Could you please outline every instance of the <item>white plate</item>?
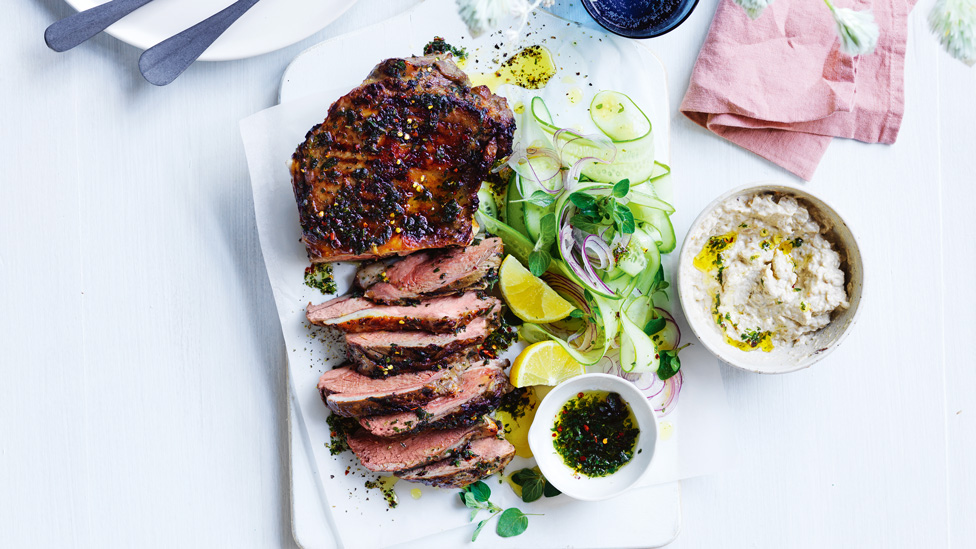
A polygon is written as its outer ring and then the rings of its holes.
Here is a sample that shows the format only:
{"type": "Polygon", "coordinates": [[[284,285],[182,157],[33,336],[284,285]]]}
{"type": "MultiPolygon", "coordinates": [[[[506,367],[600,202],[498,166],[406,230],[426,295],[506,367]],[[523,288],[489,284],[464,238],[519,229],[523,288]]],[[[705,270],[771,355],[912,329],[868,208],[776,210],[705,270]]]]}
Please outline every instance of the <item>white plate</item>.
{"type": "MultiPolygon", "coordinates": [[[[246,58],[270,52],[293,44],[310,36],[335,20],[358,0],[262,0],[246,13],[205,51],[198,60],[207,61],[220,61],[246,58]]],[[[220,11],[231,4],[233,0],[156,0],[139,9],[108,28],[106,32],[122,41],[144,50],[170,37],[220,11]]],[[[104,3],[108,0],[65,0],[79,12],[104,3]]]]}

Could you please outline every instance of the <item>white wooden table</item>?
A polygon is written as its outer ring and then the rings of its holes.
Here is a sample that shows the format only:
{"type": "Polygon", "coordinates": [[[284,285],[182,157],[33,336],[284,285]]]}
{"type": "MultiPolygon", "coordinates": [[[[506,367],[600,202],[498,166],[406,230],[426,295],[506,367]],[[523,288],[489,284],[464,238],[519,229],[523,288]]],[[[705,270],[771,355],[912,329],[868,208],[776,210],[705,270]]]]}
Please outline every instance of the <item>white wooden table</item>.
{"type": "MultiPolygon", "coordinates": [[[[282,69],[303,47],[405,10],[417,0],[363,0],[333,25],[301,44],[239,63],[197,64],[169,88],[153,88],[134,70],[140,52],[105,35],[61,56],[46,49],[41,38],[47,24],[71,12],[61,0],[27,0],[6,3],[0,23],[0,278],[0,548],[293,547],[288,504],[283,362],[284,351],[257,241],[238,120],[273,103],[282,69]]],[[[722,368],[741,448],[737,465],[719,474],[683,482],[683,532],[673,547],[972,547],[976,536],[976,310],[976,221],[971,213],[976,179],[976,72],[941,53],[923,21],[932,0],[924,0],[910,18],[905,117],[899,142],[890,147],[835,140],[810,187],[837,206],[856,229],[867,264],[867,293],[857,329],[840,349],[809,371],[768,378],[722,368]]],[[[672,155],[676,184],[689,188],[687,204],[679,203],[678,230],[685,229],[701,205],[727,188],[755,180],[790,178],[785,172],[695,127],[676,111],[717,1],[704,0],[683,27],[649,43],[669,69],[673,116],[672,155]]],[[[565,0],[554,11],[584,20],[580,6],[565,0]]],[[[621,523],[637,528],[645,518],[636,510],[621,523]]]]}

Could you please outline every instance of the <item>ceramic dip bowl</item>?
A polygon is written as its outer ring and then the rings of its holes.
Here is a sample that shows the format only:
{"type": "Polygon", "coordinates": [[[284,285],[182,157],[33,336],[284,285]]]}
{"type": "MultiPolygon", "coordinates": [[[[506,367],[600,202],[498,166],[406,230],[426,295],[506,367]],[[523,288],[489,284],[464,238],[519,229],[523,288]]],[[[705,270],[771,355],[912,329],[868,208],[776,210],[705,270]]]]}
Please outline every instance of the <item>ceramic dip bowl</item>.
{"type": "Polygon", "coordinates": [[[705,208],[691,226],[680,251],[678,273],[678,292],[682,308],[690,326],[700,341],[716,356],[732,366],[758,373],[787,373],[805,368],[822,359],[841,343],[855,323],[861,299],[864,278],[862,259],[854,234],[840,215],[827,203],[804,189],[784,183],[760,183],[734,189],[720,196],[705,208]],[[821,229],[820,233],[840,256],[840,269],[844,275],[844,286],[849,304],[848,308],[835,310],[831,315],[829,324],[810,335],[803,345],[778,345],[768,352],[761,349],[743,350],[729,343],[725,332],[718,324],[711,306],[703,303],[700,288],[704,276],[710,276],[695,267],[694,260],[713,235],[714,213],[721,205],[739,198],[749,198],[757,195],[771,197],[777,201],[782,197],[791,197],[808,210],[821,229]]]}
{"type": "Polygon", "coordinates": [[[611,498],[635,486],[648,470],[653,460],[658,434],[658,423],[652,406],[643,393],[631,382],[619,377],[607,374],[585,374],[566,381],[555,387],[540,403],[528,436],[528,442],[540,469],[548,481],[562,492],[575,499],[593,501],[611,498]],[[568,466],[553,445],[553,429],[557,416],[565,404],[580,393],[591,391],[618,393],[632,411],[639,433],[633,456],[629,461],[612,474],[601,477],[589,477],[578,473],[568,466]]]}

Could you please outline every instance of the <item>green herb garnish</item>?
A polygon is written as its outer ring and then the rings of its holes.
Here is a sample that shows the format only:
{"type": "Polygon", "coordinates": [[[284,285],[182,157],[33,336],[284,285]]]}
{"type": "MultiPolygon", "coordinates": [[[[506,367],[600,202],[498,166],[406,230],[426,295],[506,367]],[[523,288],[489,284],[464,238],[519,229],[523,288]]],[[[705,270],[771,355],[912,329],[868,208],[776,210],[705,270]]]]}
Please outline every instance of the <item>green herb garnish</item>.
{"type": "Polygon", "coordinates": [[[577,472],[590,477],[599,477],[613,474],[633,457],[639,432],[628,406],[617,393],[581,393],[563,406],[552,429],[554,446],[566,465],[577,472]]]}
{"type": "Polygon", "coordinates": [[[741,340],[753,347],[759,346],[763,339],[769,336],[771,332],[765,331],[760,331],[757,327],[756,329],[746,330],[740,336],[741,340]]]}
{"type": "Polygon", "coordinates": [[[325,444],[329,450],[331,455],[337,455],[345,451],[350,449],[347,440],[347,434],[356,430],[359,426],[358,422],[352,418],[348,418],[332,413],[327,417],[326,422],[330,429],[330,442],[325,444]]]}
{"type": "Polygon", "coordinates": [[[335,294],[337,290],[333,274],[333,270],[331,264],[327,263],[318,263],[310,266],[305,269],[304,280],[305,285],[318,290],[324,294],[335,294]]]}
{"type": "Polygon", "coordinates": [[[440,53],[450,53],[459,58],[460,59],[467,59],[467,53],[465,49],[456,47],[446,42],[443,37],[435,36],[433,40],[424,46],[424,55],[430,55],[440,53]]]}
{"type": "Polygon", "coordinates": [[[496,526],[496,533],[501,537],[511,537],[521,534],[527,529],[528,523],[527,515],[517,508],[509,508],[504,510],[496,505],[489,501],[491,490],[484,482],[478,481],[460,490],[459,496],[464,505],[471,510],[470,521],[473,521],[482,510],[488,511],[491,516],[479,522],[471,538],[472,542],[476,540],[484,526],[495,516],[499,516],[499,520],[496,526]]]}
{"type": "Polygon", "coordinates": [[[522,500],[527,503],[535,501],[543,497],[553,497],[562,493],[544,478],[541,472],[534,469],[524,468],[512,474],[511,478],[512,482],[518,485],[522,488],[522,500]]]}

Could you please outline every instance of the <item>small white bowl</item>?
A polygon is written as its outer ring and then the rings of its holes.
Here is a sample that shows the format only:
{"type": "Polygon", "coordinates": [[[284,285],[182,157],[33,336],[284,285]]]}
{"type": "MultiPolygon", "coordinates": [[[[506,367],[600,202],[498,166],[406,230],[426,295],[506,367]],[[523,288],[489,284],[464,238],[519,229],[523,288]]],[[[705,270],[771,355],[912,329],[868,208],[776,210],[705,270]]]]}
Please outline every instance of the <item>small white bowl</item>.
{"type": "Polygon", "coordinates": [[[831,206],[806,190],[789,184],[772,182],[748,185],[734,189],[718,197],[703,209],[691,226],[681,248],[678,270],[678,292],[681,305],[690,326],[700,341],[716,356],[732,366],[758,373],[788,373],[808,367],[826,356],[842,342],[856,321],[861,298],[864,278],[862,259],[855,237],[847,224],[831,206]],[[762,193],[773,193],[794,198],[808,209],[822,227],[829,226],[826,237],[841,257],[841,268],[845,274],[845,285],[850,306],[835,316],[828,325],[814,334],[810,344],[800,347],[777,347],[768,353],[761,350],[743,351],[725,342],[724,332],[715,324],[709,309],[702,307],[693,294],[693,283],[704,275],[693,266],[693,261],[710,235],[704,234],[703,225],[709,216],[721,203],[740,197],[762,193]]]}
{"type": "Polygon", "coordinates": [[[528,435],[528,443],[542,473],[549,482],[563,493],[575,499],[590,501],[604,500],[616,496],[636,485],[648,470],[653,460],[658,434],[658,423],[652,406],[644,394],[631,382],[619,377],[607,374],[584,374],[561,383],[549,392],[539,405],[528,435]],[[618,393],[633,412],[640,432],[632,459],[613,474],[603,477],[589,477],[578,474],[566,465],[553,446],[552,430],[557,415],[565,404],[579,393],[586,391],[602,391],[618,393]]]}

